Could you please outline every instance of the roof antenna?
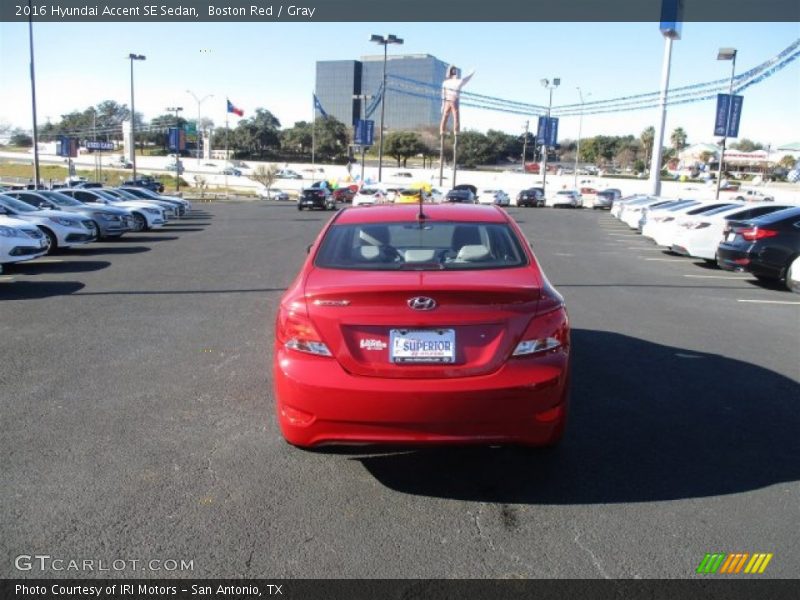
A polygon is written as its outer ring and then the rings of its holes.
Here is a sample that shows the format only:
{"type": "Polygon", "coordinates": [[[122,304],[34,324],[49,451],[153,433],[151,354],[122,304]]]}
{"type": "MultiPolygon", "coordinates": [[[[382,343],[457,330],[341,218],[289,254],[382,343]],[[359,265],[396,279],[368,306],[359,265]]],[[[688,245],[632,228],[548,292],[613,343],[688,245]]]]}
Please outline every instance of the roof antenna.
{"type": "Polygon", "coordinates": [[[423,211],[423,197],[424,191],[421,187],[419,190],[419,203],[418,201],[419,211],[417,217],[418,221],[423,222],[427,217],[423,211]]]}

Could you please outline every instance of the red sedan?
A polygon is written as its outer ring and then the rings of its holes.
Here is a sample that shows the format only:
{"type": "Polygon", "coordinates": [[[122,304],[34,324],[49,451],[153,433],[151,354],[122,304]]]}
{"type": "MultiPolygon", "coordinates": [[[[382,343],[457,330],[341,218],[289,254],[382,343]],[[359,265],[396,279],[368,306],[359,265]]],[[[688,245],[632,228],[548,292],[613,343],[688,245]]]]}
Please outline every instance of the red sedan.
{"type": "Polygon", "coordinates": [[[497,444],[554,445],[561,438],[567,416],[570,370],[569,321],[561,295],[549,284],[519,227],[500,207],[452,204],[428,205],[386,205],[345,209],[332,218],[312,245],[302,269],[281,300],[275,324],[274,379],[277,415],[285,440],[301,448],[330,443],[497,444]]]}

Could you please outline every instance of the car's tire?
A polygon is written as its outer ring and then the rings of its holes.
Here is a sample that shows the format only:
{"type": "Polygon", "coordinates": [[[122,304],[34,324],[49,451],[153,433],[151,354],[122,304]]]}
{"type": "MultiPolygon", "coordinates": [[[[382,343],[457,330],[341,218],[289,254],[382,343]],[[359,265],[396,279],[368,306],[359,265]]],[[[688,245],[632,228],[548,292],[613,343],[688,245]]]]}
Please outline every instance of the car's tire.
{"type": "Polygon", "coordinates": [[[141,213],[135,212],[133,214],[134,225],[133,232],[139,232],[147,230],[147,221],[145,217],[141,213]]]}
{"type": "Polygon", "coordinates": [[[297,209],[298,211],[302,211],[303,209],[303,207],[299,205],[298,204],[297,209]]]}
{"type": "Polygon", "coordinates": [[[787,289],[796,293],[800,293],[800,255],[791,261],[786,271],[786,277],[785,282],[787,289]]]}
{"type": "Polygon", "coordinates": [[[56,235],[49,229],[44,227],[40,227],[40,229],[47,239],[48,247],[46,254],[50,254],[58,249],[58,241],[56,235]]]}
{"type": "Polygon", "coordinates": [[[97,237],[96,235],[95,241],[99,241],[107,237],[102,234],[102,230],[98,222],[93,220],[92,222],[93,222],[97,232],[97,237]]]}
{"type": "Polygon", "coordinates": [[[736,201],[743,202],[745,201],[745,198],[741,196],[737,196],[735,199],[736,201]]]}

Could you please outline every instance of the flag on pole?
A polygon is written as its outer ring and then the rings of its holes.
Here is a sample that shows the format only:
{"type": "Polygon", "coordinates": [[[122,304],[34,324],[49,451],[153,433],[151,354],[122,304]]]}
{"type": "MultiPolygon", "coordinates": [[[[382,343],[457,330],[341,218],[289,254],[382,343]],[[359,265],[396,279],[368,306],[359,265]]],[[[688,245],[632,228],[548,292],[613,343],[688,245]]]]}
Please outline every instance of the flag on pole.
{"type": "Polygon", "coordinates": [[[244,113],[243,109],[238,108],[228,100],[226,98],[227,106],[227,112],[230,113],[236,114],[237,116],[242,117],[244,113]]]}
{"type": "Polygon", "coordinates": [[[319,100],[315,94],[313,94],[314,106],[315,110],[318,110],[322,116],[322,117],[327,119],[329,115],[326,112],[323,108],[319,100]]]}

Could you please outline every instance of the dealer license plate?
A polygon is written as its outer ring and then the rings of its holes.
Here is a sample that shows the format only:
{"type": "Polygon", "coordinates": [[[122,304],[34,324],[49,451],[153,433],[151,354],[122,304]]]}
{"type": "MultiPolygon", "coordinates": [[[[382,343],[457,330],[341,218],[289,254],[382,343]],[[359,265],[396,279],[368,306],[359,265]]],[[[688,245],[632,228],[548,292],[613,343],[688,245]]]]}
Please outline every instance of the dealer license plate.
{"type": "Polygon", "coordinates": [[[390,331],[390,361],[397,363],[455,363],[455,331],[451,329],[421,330],[409,330],[395,329],[390,331]]]}

